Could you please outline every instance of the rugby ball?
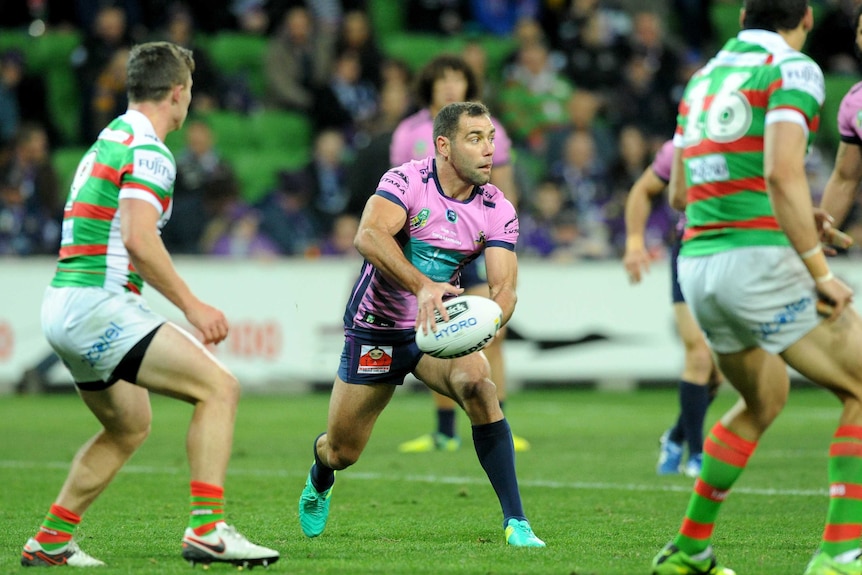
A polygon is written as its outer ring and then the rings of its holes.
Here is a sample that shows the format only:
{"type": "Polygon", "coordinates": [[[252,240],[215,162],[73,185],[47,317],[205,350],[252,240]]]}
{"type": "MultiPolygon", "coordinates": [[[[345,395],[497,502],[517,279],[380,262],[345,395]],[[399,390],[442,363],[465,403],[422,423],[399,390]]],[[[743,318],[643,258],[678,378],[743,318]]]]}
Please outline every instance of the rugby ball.
{"type": "Polygon", "coordinates": [[[415,341],[420,350],[434,357],[441,358],[454,358],[464,356],[482,349],[490,342],[502,325],[502,311],[499,305],[492,300],[484,297],[471,295],[463,295],[445,301],[444,305],[449,317],[449,321],[443,321],[442,316],[436,312],[436,331],[423,332],[421,328],[416,332],[415,341]]]}

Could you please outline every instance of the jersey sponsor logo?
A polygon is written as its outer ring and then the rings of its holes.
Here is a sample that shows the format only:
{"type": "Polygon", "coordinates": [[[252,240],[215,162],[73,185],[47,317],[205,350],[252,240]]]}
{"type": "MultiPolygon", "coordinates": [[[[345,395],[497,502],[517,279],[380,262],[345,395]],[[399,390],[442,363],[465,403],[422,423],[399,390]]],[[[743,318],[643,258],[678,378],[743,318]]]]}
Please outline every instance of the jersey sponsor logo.
{"type": "Polygon", "coordinates": [[[377,314],[366,312],[361,320],[368,324],[386,328],[390,328],[395,326],[395,322],[390,319],[381,316],[377,314]]]}
{"type": "Polygon", "coordinates": [[[406,195],[407,191],[408,191],[407,186],[405,186],[403,182],[397,179],[390,177],[388,173],[381,178],[381,182],[386,183],[392,186],[398,190],[402,195],[406,195]]]}
{"type": "Polygon", "coordinates": [[[425,226],[428,222],[430,215],[430,209],[424,208],[414,216],[410,219],[410,229],[417,229],[425,226]]]}
{"type": "Polygon", "coordinates": [[[447,209],[446,214],[446,220],[452,223],[456,223],[458,219],[458,215],[455,211],[451,209],[447,209]]]}
{"type": "Polygon", "coordinates": [[[391,369],[393,361],[393,346],[362,345],[360,349],[360,355],[357,370],[357,374],[379,374],[388,373],[391,369]]]}
{"type": "Polygon", "coordinates": [[[145,180],[153,184],[161,190],[168,190],[172,188],[176,175],[176,171],[172,162],[163,154],[155,151],[138,149],[134,151],[133,170],[133,175],[137,178],[145,180]]]}
{"type": "Polygon", "coordinates": [[[858,128],[862,127],[862,110],[858,111],[857,110],[856,119],[856,127],[858,128]]]}
{"type": "Polygon", "coordinates": [[[804,61],[793,61],[782,64],[780,67],[782,78],[782,86],[784,89],[799,90],[809,94],[822,104],[825,98],[825,84],[823,74],[818,65],[812,62],[804,61]]]}
{"type": "Polygon", "coordinates": [[[403,181],[405,185],[409,185],[409,179],[402,171],[395,169],[397,170],[392,170],[388,173],[395,175],[396,176],[403,181]]]}
{"type": "Polygon", "coordinates": [[[687,161],[687,166],[692,184],[701,184],[722,181],[726,181],[730,179],[729,169],[725,156],[718,154],[705,156],[691,159],[687,161]]]}
{"type": "Polygon", "coordinates": [[[110,322],[109,327],[98,337],[96,341],[92,343],[86,353],[82,354],[82,360],[88,363],[91,367],[95,367],[96,363],[101,359],[104,353],[110,349],[114,341],[118,339],[123,331],[123,328],[114,322],[110,322]]]}
{"type": "Polygon", "coordinates": [[[511,219],[504,224],[504,234],[519,234],[519,220],[517,215],[511,219]]]}

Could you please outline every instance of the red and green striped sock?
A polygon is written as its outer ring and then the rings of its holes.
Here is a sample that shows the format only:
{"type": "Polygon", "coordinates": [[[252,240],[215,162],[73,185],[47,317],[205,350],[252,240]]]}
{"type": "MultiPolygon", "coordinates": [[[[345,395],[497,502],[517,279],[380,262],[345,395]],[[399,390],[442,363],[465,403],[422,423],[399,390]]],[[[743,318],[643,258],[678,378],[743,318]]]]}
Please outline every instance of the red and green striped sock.
{"type": "Polygon", "coordinates": [[[74,530],[81,520],[79,516],[65,508],[55,504],[53,504],[40,527],[39,531],[34,537],[45,551],[51,553],[65,546],[72,538],[74,530]]]}
{"type": "Polygon", "coordinates": [[[704,444],[702,473],[696,481],[683,523],[674,542],[676,546],[689,555],[696,555],[706,550],[709,544],[719,510],[731,487],[741,474],[758,443],[743,439],[726,428],[719,421],[712,429],[704,444]]]}
{"type": "Polygon", "coordinates": [[[191,509],[189,526],[200,537],[213,531],[218,522],[224,521],[224,491],[222,487],[196,481],[191,481],[191,495],[190,499],[191,509]]]}
{"type": "Polygon", "coordinates": [[[822,538],[821,551],[832,557],[851,551],[858,550],[862,533],[862,524],[859,519],[862,515],[862,426],[843,425],[837,429],[830,447],[828,470],[830,486],[830,500],[825,528],[822,538]]]}

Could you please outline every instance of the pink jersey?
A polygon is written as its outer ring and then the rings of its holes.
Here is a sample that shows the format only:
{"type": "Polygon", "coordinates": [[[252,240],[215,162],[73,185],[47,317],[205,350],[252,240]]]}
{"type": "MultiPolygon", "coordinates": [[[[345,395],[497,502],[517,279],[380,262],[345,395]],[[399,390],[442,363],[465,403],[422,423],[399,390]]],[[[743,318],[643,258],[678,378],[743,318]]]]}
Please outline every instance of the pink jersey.
{"type": "Polygon", "coordinates": [[[840,105],[837,119],[838,123],[838,130],[840,135],[841,141],[851,144],[862,145],[862,81],[853,86],[843,98],[840,105]]]}
{"type": "MultiPolygon", "coordinates": [[[[476,188],[467,200],[461,201],[445,196],[437,181],[435,159],[430,157],[420,161],[412,161],[390,170],[383,175],[375,193],[403,208],[407,214],[404,227],[395,237],[408,261],[433,280],[458,285],[461,269],[481,254],[486,247],[500,247],[514,251],[519,233],[518,218],[512,205],[498,188],[490,184],[476,188]]],[[[383,275],[369,262],[365,261],[348,303],[344,317],[345,327],[413,329],[418,308],[415,296],[383,275]]]]}
{"type": "Polygon", "coordinates": [[[674,148],[672,139],[664,143],[655,157],[651,167],[656,176],[667,184],[670,180],[672,166],[673,162],[674,148]]]}
{"type": "MultiPolygon", "coordinates": [[[[429,110],[425,108],[402,120],[394,132],[390,146],[390,166],[398,166],[413,160],[418,160],[434,155],[433,130],[433,119],[429,110]]],[[[492,117],[492,123],[496,130],[494,143],[495,151],[492,159],[495,167],[507,165],[511,162],[511,141],[500,122],[492,117]]]]}

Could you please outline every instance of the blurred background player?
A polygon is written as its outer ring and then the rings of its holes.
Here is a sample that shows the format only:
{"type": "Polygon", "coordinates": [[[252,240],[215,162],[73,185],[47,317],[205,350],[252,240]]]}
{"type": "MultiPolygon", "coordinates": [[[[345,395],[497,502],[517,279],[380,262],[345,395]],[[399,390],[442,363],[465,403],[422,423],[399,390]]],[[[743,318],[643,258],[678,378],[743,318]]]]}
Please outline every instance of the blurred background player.
{"type": "MultiPolygon", "coordinates": [[[[480,95],[481,87],[472,69],[461,57],[453,55],[441,55],[428,62],[419,73],[417,80],[417,97],[423,108],[400,123],[393,133],[390,149],[390,166],[398,166],[413,160],[422,160],[434,154],[433,122],[439,110],[449,103],[476,100],[480,95]]],[[[425,452],[436,450],[455,451],[461,446],[456,430],[456,403],[446,396],[433,392],[436,408],[437,430],[399,445],[400,452],[425,452]]],[[[491,180],[516,207],[517,196],[511,159],[511,142],[499,121],[492,117],[496,132],[491,180]]],[[[483,351],[491,366],[491,378],[497,387],[497,395],[503,410],[506,398],[506,377],[503,353],[505,327],[483,351]]],[[[483,256],[461,270],[460,285],[468,294],[490,297],[483,256]]],[[[529,450],[529,441],[513,434],[515,451],[529,450]]]]}
{"type": "Polygon", "coordinates": [[[82,551],[72,537],[81,517],[148,436],[152,418],[149,392],[160,393],[195,405],[187,437],[187,451],[191,478],[189,523],[182,539],[182,557],[194,563],[226,562],[241,566],[267,565],[278,560],[279,552],[253,544],[224,522],[224,481],[229,460],[240,387],[235,377],[202,345],[223,342],[230,328],[222,312],[198,299],[178,274],[158,233],[170,216],[176,168],[172,153],[163,143],[167,133],[182,128],[190,103],[194,63],[191,51],[163,41],[134,46],[127,65],[129,110],[109,123],[80,162],[66,204],[57,270],[42,303],[42,327],[48,341],[70,370],[81,397],[103,428],[77,452],[63,486],[36,535],[26,542],[21,557],[22,566],[100,566],[105,564],[82,551]],[[202,333],[202,344],[185,331],[152,311],[140,295],[145,282],[178,307],[189,323],[202,333]]]}
{"type": "MultiPolygon", "coordinates": [[[[686,219],[681,215],[677,226],[678,236],[671,258],[671,280],[673,308],[676,325],[685,349],[685,362],[679,385],[680,414],[674,426],[663,434],[660,441],[661,447],[657,470],[660,475],[676,474],[681,471],[691,477],[697,477],[702,469],[703,427],[708,406],[722,378],[713,362],[711,352],[694,317],[686,304],[677,280],[677,267],[676,263],[686,219]],[[688,448],[688,460],[683,468],[682,462],[684,443],[688,448]]],[[[673,142],[666,141],[651,164],[630,189],[625,208],[626,246],[623,261],[631,283],[638,284],[649,269],[652,258],[649,244],[649,222],[655,202],[665,200],[661,195],[669,183],[673,156],[673,142]]]]}

